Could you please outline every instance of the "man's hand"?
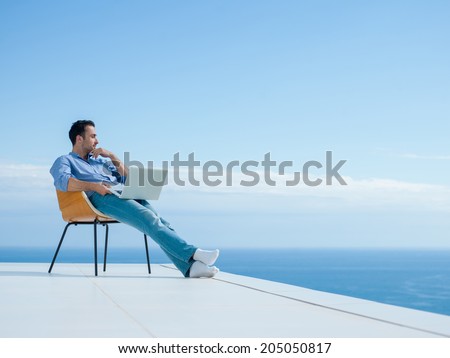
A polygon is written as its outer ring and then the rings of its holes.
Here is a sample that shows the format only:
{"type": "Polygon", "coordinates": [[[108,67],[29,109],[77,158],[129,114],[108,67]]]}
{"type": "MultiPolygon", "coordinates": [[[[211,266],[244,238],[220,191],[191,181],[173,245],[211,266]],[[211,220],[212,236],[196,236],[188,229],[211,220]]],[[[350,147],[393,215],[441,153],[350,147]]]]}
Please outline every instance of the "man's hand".
{"type": "Polygon", "coordinates": [[[103,196],[107,194],[112,194],[109,190],[110,185],[103,183],[95,182],[91,182],[81,181],[75,178],[69,178],[68,184],[67,191],[94,191],[103,196]]]}
{"type": "Polygon", "coordinates": [[[107,194],[111,194],[111,192],[109,190],[109,185],[102,183],[95,183],[95,186],[93,187],[94,191],[95,191],[99,194],[103,196],[107,194]]]}
{"type": "Polygon", "coordinates": [[[94,158],[96,158],[99,156],[108,157],[106,158],[111,158],[115,157],[113,153],[103,148],[95,148],[91,153],[94,158]]]}
{"type": "Polygon", "coordinates": [[[115,166],[116,166],[117,170],[121,176],[127,176],[128,174],[128,170],[119,159],[115,154],[103,148],[95,148],[91,153],[94,158],[97,158],[98,156],[102,156],[110,159],[115,166]]]}

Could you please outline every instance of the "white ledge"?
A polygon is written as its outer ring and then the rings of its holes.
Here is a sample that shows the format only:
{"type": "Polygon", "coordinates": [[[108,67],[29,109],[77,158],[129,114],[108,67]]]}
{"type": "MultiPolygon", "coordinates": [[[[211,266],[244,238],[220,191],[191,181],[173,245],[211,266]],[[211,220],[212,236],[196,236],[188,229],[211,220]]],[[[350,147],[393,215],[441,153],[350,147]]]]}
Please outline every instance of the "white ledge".
{"type": "Polygon", "coordinates": [[[0,263],[0,283],[2,290],[0,297],[0,313],[2,320],[0,327],[0,337],[47,337],[51,338],[64,337],[137,337],[215,337],[224,338],[271,337],[286,338],[291,337],[370,338],[450,337],[450,316],[436,314],[415,310],[263,280],[221,272],[213,279],[186,279],[170,265],[152,265],[152,274],[148,275],[144,264],[110,264],[104,274],[100,269],[98,278],[93,275],[93,264],[55,264],[52,274],[47,273],[48,265],[39,263],[0,263]]]}

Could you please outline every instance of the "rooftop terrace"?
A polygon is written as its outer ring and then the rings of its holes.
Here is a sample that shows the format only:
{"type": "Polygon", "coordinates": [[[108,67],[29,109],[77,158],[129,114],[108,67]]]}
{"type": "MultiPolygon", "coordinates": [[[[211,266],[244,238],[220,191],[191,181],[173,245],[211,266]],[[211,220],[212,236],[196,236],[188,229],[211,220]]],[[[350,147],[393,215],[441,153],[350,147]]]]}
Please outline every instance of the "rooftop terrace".
{"type": "Polygon", "coordinates": [[[214,279],[186,279],[169,264],[152,264],[152,275],[147,275],[145,264],[111,264],[105,273],[100,271],[98,277],[93,276],[93,264],[56,264],[51,275],[47,273],[48,265],[40,263],[0,263],[0,313],[2,320],[0,327],[0,337],[162,337],[237,337],[242,338],[261,337],[352,337],[406,338],[411,337],[450,337],[450,316],[441,315],[404,308],[258,279],[221,272],[214,279]]]}

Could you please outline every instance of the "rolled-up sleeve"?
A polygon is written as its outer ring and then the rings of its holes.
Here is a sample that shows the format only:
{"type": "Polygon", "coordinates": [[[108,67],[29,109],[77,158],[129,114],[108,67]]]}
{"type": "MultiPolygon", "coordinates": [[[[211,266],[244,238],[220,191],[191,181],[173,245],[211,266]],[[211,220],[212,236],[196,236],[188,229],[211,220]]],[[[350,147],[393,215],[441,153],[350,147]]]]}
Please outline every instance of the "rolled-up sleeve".
{"type": "Polygon", "coordinates": [[[51,174],[54,180],[54,184],[56,189],[62,191],[67,192],[69,178],[72,177],[70,161],[64,156],[60,156],[62,157],[57,158],[50,170],[50,174],[51,174]]]}

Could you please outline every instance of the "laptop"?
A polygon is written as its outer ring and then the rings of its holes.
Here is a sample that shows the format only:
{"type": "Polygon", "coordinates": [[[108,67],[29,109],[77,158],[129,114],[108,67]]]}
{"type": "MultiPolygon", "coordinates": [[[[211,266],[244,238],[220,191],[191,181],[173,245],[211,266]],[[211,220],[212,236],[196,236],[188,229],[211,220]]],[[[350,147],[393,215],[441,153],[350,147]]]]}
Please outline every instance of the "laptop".
{"type": "Polygon", "coordinates": [[[158,200],[163,186],[167,184],[167,169],[148,168],[133,166],[128,167],[128,174],[124,185],[122,184],[115,185],[109,188],[110,192],[122,199],[158,200]]]}

